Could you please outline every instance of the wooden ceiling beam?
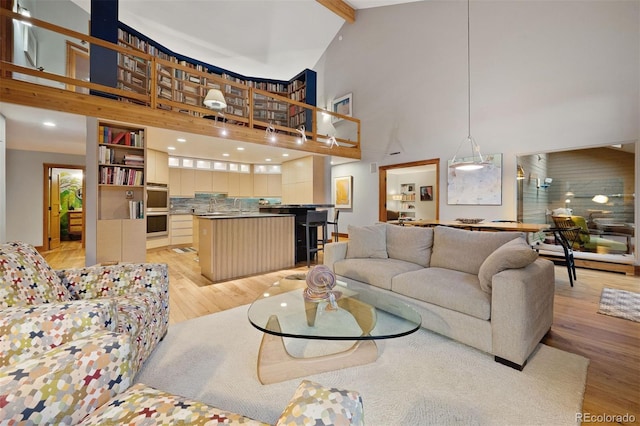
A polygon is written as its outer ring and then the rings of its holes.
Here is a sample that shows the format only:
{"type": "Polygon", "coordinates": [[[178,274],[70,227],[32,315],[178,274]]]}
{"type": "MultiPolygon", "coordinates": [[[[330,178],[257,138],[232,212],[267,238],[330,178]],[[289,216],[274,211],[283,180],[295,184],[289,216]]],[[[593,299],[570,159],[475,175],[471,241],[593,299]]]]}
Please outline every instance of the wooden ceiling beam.
{"type": "Polygon", "coordinates": [[[328,9],[342,18],[349,23],[354,23],[356,19],[355,16],[355,9],[343,0],[315,0],[319,3],[328,9]]]}

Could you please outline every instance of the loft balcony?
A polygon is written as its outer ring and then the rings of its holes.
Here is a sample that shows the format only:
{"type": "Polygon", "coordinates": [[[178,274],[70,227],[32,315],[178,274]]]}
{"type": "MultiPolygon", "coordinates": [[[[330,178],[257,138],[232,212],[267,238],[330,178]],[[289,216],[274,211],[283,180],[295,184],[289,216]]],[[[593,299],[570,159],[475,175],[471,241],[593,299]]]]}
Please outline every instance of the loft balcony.
{"type": "Polygon", "coordinates": [[[250,82],[246,84],[184,64],[151,55],[123,42],[115,44],[34,18],[28,17],[0,8],[0,18],[7,29],[4,35],[25,34],[24,52],[5,48],[22,44],[6,38],[0,69],[0,98],[3,102],[82,115],[215,137],[356,160],[361,158],[360,121],[353,117],[326,110],[293,99],[294,94],[265,90],[250,82]],[[75,74],[71,57],[84,57],[88,67],[90,54],[114,58],[114,74],[112,84],[101,84],[75,74]],[[46,58],[37,63],[28,39],[37,35],[40,41],[47,40],[48,56],[58,51],[58,61],[67,54],[67,69],[57,70],[63,66],[47,63],[46,58]],[[224,94],[228,107],[221,113],[205,107],[202,102],[210,88],[220,89],[224,94]],[[12,27],[25,31],[12,31],[12,27]]]}

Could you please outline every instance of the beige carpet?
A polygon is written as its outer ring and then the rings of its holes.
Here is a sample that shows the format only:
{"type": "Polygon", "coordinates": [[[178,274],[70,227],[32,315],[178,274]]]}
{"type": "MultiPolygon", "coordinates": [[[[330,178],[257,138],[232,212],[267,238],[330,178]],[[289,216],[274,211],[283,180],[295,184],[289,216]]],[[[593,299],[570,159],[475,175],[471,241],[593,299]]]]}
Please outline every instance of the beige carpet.
{"type": "MultiPolygon", "coordinates": [[[[522,373],[496,363],[492,356],[425,330],[420,330],[411,335],[394,339],[379,341],[379,359],[373,364],[310,376],[308,378],[326,385],[358,390],[363,396],[366,424],[370,426],[471,424],[478,425],[576,425],[576,413],[581,412],[588,362],[586,358],[540,344],[522,373]]],[[[192,398],[269,423],[274,423],[301,380],[295,379],[273,385],[260,385],[256,375],[256,358],[262,334],[248,323],[246,312],[248,305],[171,326],[167,335],[146,363],[135,381],[192,398]]],[[[327,342],[292,339],[296,352],[312,352],[327,342]]]]}

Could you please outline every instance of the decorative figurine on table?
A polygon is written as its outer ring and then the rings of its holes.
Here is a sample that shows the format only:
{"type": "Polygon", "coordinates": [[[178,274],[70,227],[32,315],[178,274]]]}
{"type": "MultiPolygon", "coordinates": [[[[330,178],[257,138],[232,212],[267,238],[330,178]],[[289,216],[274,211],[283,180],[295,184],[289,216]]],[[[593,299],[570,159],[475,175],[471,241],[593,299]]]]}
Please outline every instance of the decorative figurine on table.
{"type": "Polygon", "coordinates": [[[307,288],[304,290],[303,295],[305,299],[310,302],[318,302],[327,300],[331,303],[327,307],[328,310],[337,309],[337,305],[336,300],[340,297],[341,293],[336,291],[332,291],[336,284],[336,279],[335,275],[331,269],[324,265],[316,265],[307,273],[306,280],[307,288]]]}

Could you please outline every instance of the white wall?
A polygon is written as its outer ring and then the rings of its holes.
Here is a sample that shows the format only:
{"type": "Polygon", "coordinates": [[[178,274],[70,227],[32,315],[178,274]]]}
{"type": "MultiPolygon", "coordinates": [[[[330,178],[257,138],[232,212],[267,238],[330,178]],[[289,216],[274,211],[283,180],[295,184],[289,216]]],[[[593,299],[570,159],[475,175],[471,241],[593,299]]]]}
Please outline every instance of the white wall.
{"type": "Polygon", "coordinates": [[[6,220],[8,225],[6,236],[6,241],[20,240],[38,246],[43,245],[43,163],[49,163],[71,165],[85,165],[85,156],[17,150],[8,149],[6,153],[6,220]]]}
{"type": "Polygon", "coordinates": [[[516,155],[638,140],[640,53],[640,1],[493,1],[471,1],[471,127],[483,153],[503,153],[503,206],[456,206],[447,204],[446,183],[446,164],[467,134],[467,14],[466,1],[428,1],[360,10],[355,24],[345,24],[315,68],[326,100],[352,91],[354,98],[354,116],[362,121],[363,161],[333,167],[332,176],[354,175],[354,209],[340,216],[341,223],[364,225],[377,221],[378,174],[369,172],[372,161],[383,165],[435,158],[441,159],[440,218],[446,220],[462,217],[482,217],[489,220],[516,216],[516,155]],[[389,146],[401,147],[401,154],[389,157],[389,146]]]}
{"type": "Polygon", "coordinates": [[[6,242],[6,191],[7,187],[6,170],[6,120],[4,116],[0,114],[0,243],[6,242]]]}

